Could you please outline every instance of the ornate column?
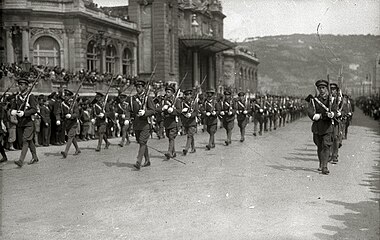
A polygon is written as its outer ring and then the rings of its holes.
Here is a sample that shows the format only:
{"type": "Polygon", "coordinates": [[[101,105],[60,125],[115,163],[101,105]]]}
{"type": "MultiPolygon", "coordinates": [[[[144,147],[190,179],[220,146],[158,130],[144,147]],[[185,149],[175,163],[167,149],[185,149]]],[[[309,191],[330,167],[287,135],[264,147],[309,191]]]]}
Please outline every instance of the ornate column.
{"type": "Polygon", "coordinates": [[[195,49],[193,52],[193,86],[195,87],[199,85],[200,84],[199,81],[200,76],[199,75],[200,73],[199,68],[198,57],[198,53],[195,49]]]}
{"type": "Polygon", "coordinates": [[[209,65],[208,74],[208,88],[214,88],[215,90],[215,76],[214,71],[215,73],[214,67],[214,63],[213,59],[214,60],[212,55],[208,57],[208,67],[209,65]]]}
{"type": "Polygon", "coordinates": [[[31,61],[30,59],[29,38],[29,28],[27,27],[23,27],[21,28],[22,32],[22,52],[23,58],[27,58],[30,62],[31,61]]]}
{"type": "Polygon", "coordinates": [[[118,53],[119,51],[118,59],[118,63],[116,64],[116,68],[117,67],[115,72],[118,74],[122,74],[123,72],[123,46],[122,42],[118,41],[117,46],[118,44],[118,53]]]}
{"type": "Polygon", "coordinates": [[[12,40],[12,32],[11,28],[5,28],[6,34],[6,59],[7,63],[14,63],[14,50],[12,40]]]}
{"type": "Polygon", "coordinates": [[[138,74],[138,69],[137,67],[138,63],[137,58],[138,60],[137,56],[138,56],[137,48],[136,44],[133,44],[133,61],[132,74],[130,75],[135,76],[138,74]]]}
{"type": "Polygon", "coordinates": [[[101,66],[100,73],[102,73],[106,72],[106,48],[107,48],[105,39],[102,39],[101,42],[101,66]]]}

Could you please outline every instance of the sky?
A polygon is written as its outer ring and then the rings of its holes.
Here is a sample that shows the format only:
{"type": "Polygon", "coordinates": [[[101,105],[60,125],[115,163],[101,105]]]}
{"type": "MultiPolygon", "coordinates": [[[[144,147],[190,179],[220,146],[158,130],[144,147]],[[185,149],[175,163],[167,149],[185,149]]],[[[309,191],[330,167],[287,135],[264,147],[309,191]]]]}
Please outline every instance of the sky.
{"type": "MultiPolygon", "coordinates": [[[[371,34],[380,35],[380,0],[221,0],[223,8],[223,13],[227,16],[224,20],[224,38],[236,41],[242,41],[247,38],[255,37],[281,35],[285,35],[298,33],[303,34],[315,34],[319,23],[319,34],[339,34],[343,35],[354,34],[371,34]]],[[[109,6],[128,5],[128,0],[94,0],[94,2],[102,6],[109,6]]]]}

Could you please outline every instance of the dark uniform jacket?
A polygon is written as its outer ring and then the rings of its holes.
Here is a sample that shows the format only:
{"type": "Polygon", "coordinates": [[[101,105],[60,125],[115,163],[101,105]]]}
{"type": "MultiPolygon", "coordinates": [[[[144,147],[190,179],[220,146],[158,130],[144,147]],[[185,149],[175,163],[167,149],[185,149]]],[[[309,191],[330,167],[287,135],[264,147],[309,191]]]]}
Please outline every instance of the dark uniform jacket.
{"type": "Polygon", "coordinates": [[[126,102],[128,101],[122,101],[124,102],[117,103],[115,107],[116,107],[115,112],[118,113],[117,119],[121,125],[124,125],[124,121],[126,120],[130,120],[131,118],[131,112],[130,103],[126,102]]]}
{"type": "Polygon", "coordinates": [[[240,121],[244,121],[251,112],[251,107],[249,106],[249,102],[247,105],[246,100],[242,100],[238,99],[236,102],[236,107],[237,120],[240,121]],[[244,114],[244,111],[247,111],[247,114],[244,114]]]}
{"type": "Polygon", "coordinates": [[[143,99],[143,95],[137,95],[137,94],[132,97],[130,101],[132,102],[130,103],[131,109],[131,116],[134,118],[133,123],[133,129],[136,130],[149,130],[150,128],[150,119],[148,119],[156,113],[155,107],[153,101],[154,100],[150,97],[147,98],[146,107],[146,109],[142,109],[144,108],[143,104],[144,100],[143,99]],[[138,116],[139,109],[140,110],[145,110],[145,112],[144,116],[138,116]]]}
{"type": "Polygon", "coordinates": [[[168,110],[169,109],[163,110],[162,108],[157,110],[160,111],[161,111],[164,119],[164,125],[165,129],[170,129],[176,127],[179,119],[177,118],[180,116],[182,108],[181,107],[181,102],[179,99],[175,99],[173,95],[171,98],[167,98],[163,99],[161,106],[163,107],[167,104],[168,108],[172,107],[173,108],[173,112],[169,113],[168,110]]]}
{"type": "Polygon", "coordinates": [[[33,126],[32,115],[36,114],[37,112],[37,102],[34,96],[35,95],[30,94],[29,97],[28,102],[26,103],[27,99],[24,99],[27,97],[20,94],[16,95],[16,100],[11,108],[12,109],[24,111],[24,116],[20,117],[16,117],[18,118],[18,126],[20,127],[33,126]],[[24,104],[28,104],[27,105],[26,109],[24,104]]]}
{"type": "MultiPolygon", "coordinates": [[[[322,135],[333,132],[333,120],[327,116],[327,110],[324,108],[328,108],[329,104],[329,98],[325,99],[319,96],[315,99],[312,99],[311,100],[308,107],[308,115],[311,120],[313,120],[312,129],[313,134],[322,135]],[[315,121],[314,122],[313,118],[315,114],[321,114],[321,118],[319,120],[315,121]],[[316,99],[318,99],[323,105],[320,104],[316,99]]],[[[331,108],[334,113],[335,117],[336,115],[336,105],[332,104],[331,108]]]]}
{"type": "Polygon", "coordinates": [[[216,125],[218,121],[217,119],[218,113],[219,115],[220,108],[219,104],[217,104],[216,100],[212,99],[210,100],[205,100],[205,101],[202,108],[202,113],[204,117],[204,124],[207,125],[216,125]],[[215,115],[210,114],[215,110],[216,114],[215,115]],[[209,117],[208,114],[206,113],[210,113],[209,117]]]}
{"type": "Polygon", "coordinates": [[[65,127],[66,129],[70,129],[78,126],[78,122],[77,121],[80,115],[79,114],[79,108],[77,103],[75,102],[74,106],[72,111],[70,113],[70,104],[64,101],[63,101],[61,105],[62,105],[62,115],[65,123],[65,127]],[[71,118],[69,119],[66,118],[66,114],[71,114],[71,118]]]}
{"type": "Polygon", "coordinates": [[[198,104],[193,102],[196,100],[191,101],[187,101],[183,100],[182,103],[182,110],[187,109],[187,111],[182,111],[182,118],[181,116],[182,123],[184,127],[189,127],[194,126],[194,128],[197,124],[197,118],[199,110],[198,108],[198,104]],[[184,116],[188,113],[192,114],[191,115],[189,118],[184,116]]]}
{"type": "Polygon", "coordinates": [[[236,109],[235,110],[235,105],[232,99],[230,100],[223,100],[219,102],[220,108],[219,106],[220,110],[219,114],[222,112],[224,112],[224,115],[221,115],[223,121],[227,122],[234,121],[235,117],[236,109]],[[229,113],[230,112],[233,114],[229,115],[229,113]]]}
{"type": "Polygon", "coordinates": [[[43,127],[44,126],[46,126],[46,122],[50,127],[51,123],[51,119],[50,115],[51,111],[49,107],[47,105],[43,104],[42,104],[40,108],[40,114],[43,127]]]}
{"type": "Polygon", "coordinates": [[[105,111],[103,107],[104,106],[103,103],[99,102],[98,102],[94,104],[93,109],[93,115],[95,119],[95,125],[97,126],[106,125],[106,120],[107,116],[105,111]],[[100,113],[103,113],[104,115],[103,117],[99,117],[100,113]]]}

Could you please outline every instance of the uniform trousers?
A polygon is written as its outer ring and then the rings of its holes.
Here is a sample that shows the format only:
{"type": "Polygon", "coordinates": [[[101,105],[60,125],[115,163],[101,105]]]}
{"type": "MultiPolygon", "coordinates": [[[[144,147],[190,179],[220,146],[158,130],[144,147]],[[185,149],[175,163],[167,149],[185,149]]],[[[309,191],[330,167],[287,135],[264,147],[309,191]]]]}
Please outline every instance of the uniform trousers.
{"type": "Polygon", "coordinates": [[[196,132],[196,126],[184,126],[185,133],[187,134],[187,140],[185,148],[186,152],[191,146],[191,149],[195,149],[194,136],[196,132]]]}
{"type": "Polygon", "coordinates": [[[36,148],[34,142],[33,142],[35,131],[34,126],[26,126],[22,127],[19,127],[20,132],[21,130],[22,140],[22,148],[19,160],[22,164],[23,163],[27,153],[28,149],[29,148],[31,152],[33,160],[34,159],[38,159],[36,152],[36,148]]]}
{"type": "Polygon", "coordinates": [[[77,131],[78,127],[78,125],[76,124],[69,128],[66,128],[66,131],[68,139],[66,145],[65,152],[67,156],[67,154],[71,146],[71,144],[73,144],[77,152],[79,151],[79,147],[77,143],[76,136],[77,131]]]}
{"type": "Polygon", "coordinates": [[[146,130],[135,130],[135,134],[136,140],[139,144],[139,149],[137,157],[137,163],[140,167],[142,160],[142,158],[145,157],[145,161],[148,162],[150,161],[149,156],[148,148],[147,143],[150,136],[150,130],[148,129],[144,129],[146,130]]]}
{"type": "Polygon", "coordinates": [[[176,127],[172,127],[174,128],[166,129],[165,128],[166,136],[169,140],[169,142],[168,151],[169,155],[174,156],[175,152],[175,139],[178,134],[178,128],[176,127]]]}
{"type": "Polygon", "coordinates": [[[244,140],[245,132],[246,127],[248,123],[248,119],[250,118],[246,117],[242,120],[238,120],[238,127],[240,128],[241,140],[244,140]]]}
{"type": "Polygon", "coordinates": [[[330,148],[333,142],[333,133],[328,133],[327,134],[319,135],[317,134],[313,134],[313,140],[317,147],[317,151],[319,162],[319,167],[322,169],[327,168],[330,152],[330,148]]]}
{"type": "Polygon", "coordinates": [[[217,124],[213,124],[211,125],[207,125],[207,132],[208,132],[210,136],[209,137],[209,142],[208,146],[212,148],[215,147],[215,134],[217,130],[217,124]]]}
{"type": "Polygon", "coordinates": [[[232,139],[232,131],[234,127],[234,120],[230,121],[227,121],[223,120],[223,127],[225,128],[227,136],[227,142],[230,143],[232,142],[231,137],[232,139]]]}
{"type": "Polygon", "coordinates": [[[99,136],[97,149],[99,149],[100,150],[102,142],[103,138],[106,144],[106,146],[109,144],[107,134],[106,135],[107,129],[107,124],[105,123],[98,126],[98,132],[99,136]]]}

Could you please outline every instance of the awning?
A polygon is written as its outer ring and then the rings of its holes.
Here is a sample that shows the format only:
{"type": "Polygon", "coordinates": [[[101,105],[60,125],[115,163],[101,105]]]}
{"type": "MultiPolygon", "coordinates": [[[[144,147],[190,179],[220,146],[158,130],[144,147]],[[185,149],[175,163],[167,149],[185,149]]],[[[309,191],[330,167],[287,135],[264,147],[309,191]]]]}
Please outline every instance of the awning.
{"type": "Polygon", "coordinates": [[[184,36],[179,38],[180,40],[186,47],[191,48],[195,48],[199,50],[204,50],[216,53],[230,49],[235,47],[235,44],[225,39],[218,39],[214,37],[210,36],[208,36],[186,35],[184,36]]]}

